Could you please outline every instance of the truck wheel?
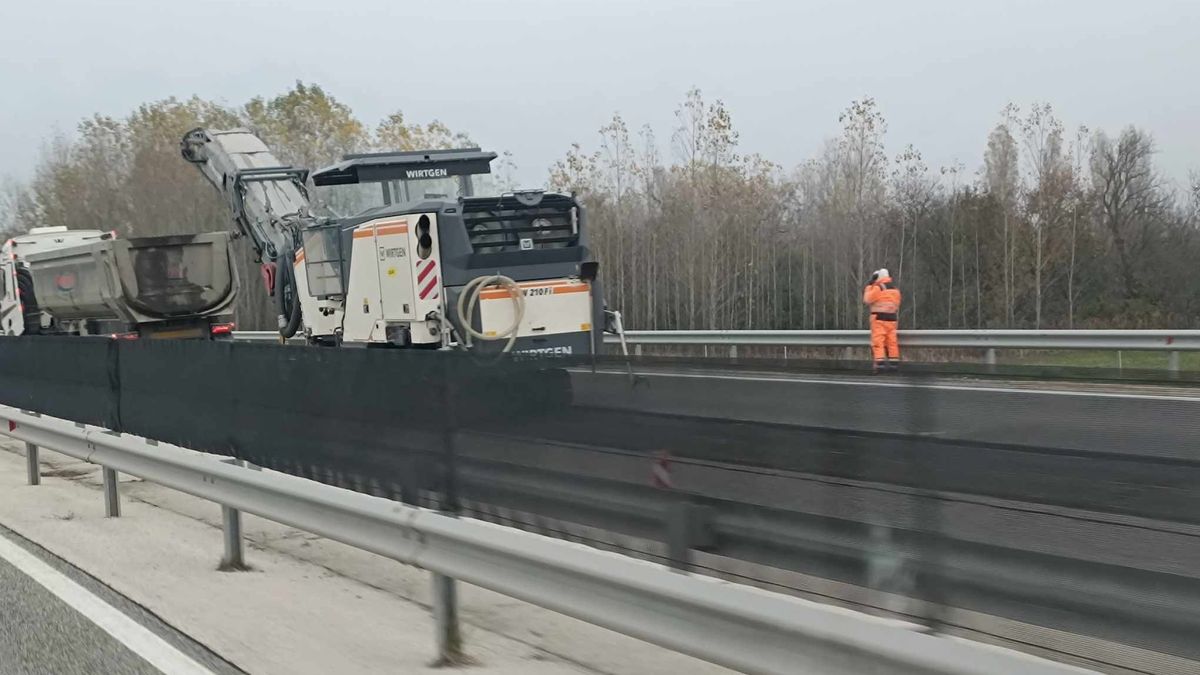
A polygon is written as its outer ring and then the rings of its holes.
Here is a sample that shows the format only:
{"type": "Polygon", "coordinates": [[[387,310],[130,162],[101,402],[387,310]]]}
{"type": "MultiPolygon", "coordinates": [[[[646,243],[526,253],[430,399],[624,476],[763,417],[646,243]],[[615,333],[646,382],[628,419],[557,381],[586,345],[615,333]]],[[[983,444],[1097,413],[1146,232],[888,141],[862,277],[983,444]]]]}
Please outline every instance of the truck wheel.
{"type": "Polygon", "coordinates": [[[34,335],[39,333],[41,329],[41,314],[36,297],[31,273],[27,268],[19,267],[16,272],[17,277],[18,295],[23,308],[24,335],[34,335]]]}

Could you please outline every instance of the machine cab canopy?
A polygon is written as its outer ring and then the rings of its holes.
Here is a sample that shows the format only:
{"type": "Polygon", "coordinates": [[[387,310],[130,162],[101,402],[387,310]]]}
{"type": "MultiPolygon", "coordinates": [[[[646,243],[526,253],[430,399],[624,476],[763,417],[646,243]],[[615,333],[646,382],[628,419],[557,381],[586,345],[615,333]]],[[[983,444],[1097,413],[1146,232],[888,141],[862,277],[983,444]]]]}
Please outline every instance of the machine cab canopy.
{"type": "Polygon", "coordinates": [[[460,198],[496,195],[490,173],[490,162],[498,156],[494,153],[481,151],[478,147],[461,149],[355,154],[346,155],[341,162],[310,174],[320,201],[336,217],[350,217],[376,208],[398,204],[436,200],[455,201],[460,198]]]}

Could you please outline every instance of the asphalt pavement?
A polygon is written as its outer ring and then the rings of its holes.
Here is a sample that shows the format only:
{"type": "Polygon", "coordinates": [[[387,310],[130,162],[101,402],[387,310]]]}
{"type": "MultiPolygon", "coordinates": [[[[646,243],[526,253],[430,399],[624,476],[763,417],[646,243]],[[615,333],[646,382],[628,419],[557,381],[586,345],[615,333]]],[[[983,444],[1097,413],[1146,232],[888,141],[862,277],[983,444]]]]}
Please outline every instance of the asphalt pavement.
{"type": "Polygon", "coordinates": [[[581,370],[572,372],[572,392],[576,406],[740,422],[774,424],[844,431],[905,434],[947,440],[1006,444],[1091,453],[1181,460],[1200,463],[1200,447],[1193,442],[1200,434],[1200,395],[1195,388],[1102,386],[954,379],[901,374],[875,377],[761,373],[728,371],[692,372],[657,367],[640,370],[633,378],[621,371],[592,373],[581,370]]]}
{"type": "Polygon", "coordinates": [[[133,603],[76,569],[4,528],[0,528],[0,547],[9,548],[14,545],[33,558],[40,573],[59,580],[65,577],[77,590],[61,597],[4,555],[0,559],[0,675],[91,675],[95,674],[152,675],[163,672],[128,646],[126,642],[137,645],[138,649],[153,651],[156,637],[166,644],[157,651],[174,652],[166,662],[189,663],[196,667],[190,672],[217,675],[232,675],[240,671],[133,603]],[[121,617],[126,617],[137,627],[150,632],[131,637],[120,629],[121,617]],[[95,609],[91,616],[80,610],[80,606],[95,609]]]}

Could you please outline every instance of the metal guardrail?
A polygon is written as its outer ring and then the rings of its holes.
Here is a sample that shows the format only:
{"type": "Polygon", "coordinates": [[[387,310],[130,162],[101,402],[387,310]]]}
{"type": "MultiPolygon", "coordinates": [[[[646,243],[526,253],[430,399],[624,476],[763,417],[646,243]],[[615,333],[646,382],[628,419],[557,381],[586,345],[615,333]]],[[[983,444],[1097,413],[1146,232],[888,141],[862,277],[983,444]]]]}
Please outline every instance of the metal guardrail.
{"type": "MultiPolygon", "coordinates": [[[[1200,330],[908,330],[899,332],[899,340],[904,347],[914,348],[963,349],[984,349],[986,363],[995,364],[997,349],[1159,351],[1168,353],[1168,370],[1174,372],[1180,369],[1180,351],[1200,351],[1200,330]]],[[[728,347],[730,357],[737,357],[737,346],[867,348],[871,335],[865,330],[660,330],[656,331],[626,331],[625,340],[639,355],[642,345],[687,345],[728,347]]],[[[615,336],[606,336],[606,341],[615,344],[620,342],[615,336]]]]}
{"type": "MultiPolygon", "coordinates": [[[[1181,351],[1200,350],[1200,330],[909,330],[898,332],[904,346],[918,348],[1015,349],[1071,349],[1181,351]]],[[[815,347],[863,347],[869,344],[869,330],[660,330],[656,331],[626,331],[625,336],[628,344],[806,346],[815,347]]],[[[608,342],[618,342],[614,336],[608,342]]]]}
{"type": "MultiPolygon", "coordinates": [[[[1079,673],[1087,671],[1007,650],[924,634],[912,626],[710,579],[675,573],[656,565],[483,522],[449,516],[283,474],[255,471],[170,445],[0,405],[0,431],[33,447],[45,447],[104,467],[107,514],[118,516],[116,472],[120,471],[202,498],[426,569],[437,575],[461,580],[708,661],[750,673],[819,672],[845,674],[869,672],[942,674],[1079,673]]],[[[37,481],[37,452],[29,452],[31,484],[37,481]]],[[[435,607],[435,615],[448,613],[446,607],[435,607]]]]}
{"type": "MultiPolygon", "coordinates": [[[[1093,655],[1075,650],[1094,637],[1147,645],[1145,634],[1154,632],[1160,650],[1164,642],[1190,643],[1187,637],[1200,627],[1200,587],[1191,579],[1141,568],[1096,563],[1094,550],[1072,555],[1061,550],[1045,551],[1043,543],[1007,537],[984,543],[896,523],[869,510],[830,516],[600,477],[619,472],[618,465],[635,458],[609,456],[605,466],[590,464],[596,476],[547,467],[556,444],[529,439],[530,453],[520,453],[513,438],[489,453],[479,444],[486,436],[462,437],[458,462],[460,495],[479,505],[484,518],[492,507],[583,525],[650,541],[665,541],[670,563],[690,568],[693,549],[735,560],[887,592],[887,583],[876,585],[871,578],[905,577],[920,581],[900,594],[919,600],[978,612],[1025,624],[1017,631],[997,620],[995,638],[1012,639],[1087,658],[1093,655]],[[1112,626],[1137,626],[1141,633],[1113,636],[1112,626]],[[1084,636],[1075,645],[1062,638],[1065,634],[1084,636]],[[1050,642],[1042,642],[1050,632],[1058,633],[1050,642]]],[[[907,507],[940,521],[929,509],[942,509],[948,494],[913,491],[907,507]]],[[[1021,513],[999,509],[983,520],[977,504],[971,506],[976,526],[1015,525],[1021,513]]],[[[504,521],[537,529],[540,519],[511,516],[504,521]]],[[[1135,668],[1140,664],[1123,656],[1112,665],[1135,668]]],[[[913,602],[909,614],[921,618],[920,602],[913,602]]],[[[1187,666],[1153,672],[1186,672],[1187,666]]],[[[1172,658],[1162,655],[1160,665],[1172,658]]],[[[699,467],[692,466],[693,481],[699,467]]]]}
{"type": "MultiPolygon", "coordinates": [[[[985,349],[987,362],[994,363],[996,349],[1075,350],[1115,350],[1168,352],[1170,356],[1169,370],[1178,370],[1178,356],[1181,351],[1200,351],[1200,330],[907,330],[899,332],[899,339],[906,348],[985,349]]],[[[640,345],[726,346],[734,357],[738,346],[867,348],[871,336],[867,330],[653,330],[655,331],[625,331],[625,341],[640,353],[640,345]]],[[[233,333],[236,340],[279,342],[279,334],[269,331],[243,331],[233,333]]],[[[620,344],[619,336],[605,335],[606,344],[620,344]]],[[[288,342],[303,342],[296,337],[288,342]]]]}
{"type": "MultiPolygon", "coordinates": [[[[1073,350],[1078,349],[1148,351],[1200,351],[1200,330],[1104,330],[903,330],[898,332],[905,345],[916,348],[1019,349],[1073,350]]],[[[636,330],[624,332],[628,344],[713,345],[754,345],[832,347],[863,347],[869,345],[869,330],[636,330]]],[[[272,331],[235,331],[234,336],[238,340],[279,342],[279,333],[272,331]]],[[[605,342],[619,345],[619,337],[606,334],[605,342]]],[[[301,341],[298,337],[288,341],[301,341]]]]}

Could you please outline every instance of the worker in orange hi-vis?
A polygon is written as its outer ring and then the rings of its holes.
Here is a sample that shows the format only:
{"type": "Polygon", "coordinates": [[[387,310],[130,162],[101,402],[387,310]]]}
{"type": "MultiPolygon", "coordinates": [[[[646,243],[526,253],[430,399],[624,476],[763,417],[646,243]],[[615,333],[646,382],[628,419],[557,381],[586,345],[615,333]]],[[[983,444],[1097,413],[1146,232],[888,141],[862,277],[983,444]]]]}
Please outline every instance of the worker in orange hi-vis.
{"type": "Polygon", "coordinates": [[[900,355],[897,334],[897,327],[901,301],[901,293],[885,267],[874,272],[863,294],[863,302],[868,305],[870,313],[871,343],[874,361],[874,371],[889,370],[898,370],[900,355]]]}

